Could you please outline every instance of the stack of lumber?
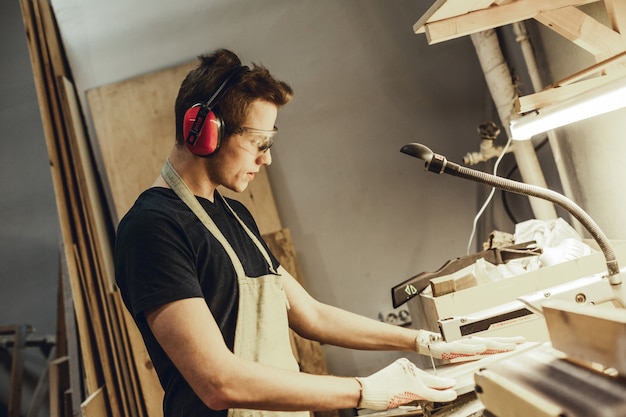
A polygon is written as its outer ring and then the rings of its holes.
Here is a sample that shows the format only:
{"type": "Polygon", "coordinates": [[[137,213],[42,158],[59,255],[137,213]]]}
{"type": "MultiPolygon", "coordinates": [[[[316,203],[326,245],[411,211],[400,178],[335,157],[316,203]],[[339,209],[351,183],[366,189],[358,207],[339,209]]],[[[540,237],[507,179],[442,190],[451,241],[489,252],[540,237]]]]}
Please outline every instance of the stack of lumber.
{"type": "MultiPolygon", "coordinates": [[[[139,417],[161,417],[163,392],[138,330],[123,304],[115,283],[112,252],[116,224],[141,192],[152,183],[173,143],[174,116],[172,110],[177,88],[192,64],[183,65],[88,91],[86,95],[95,132],[90,138],[49,0],[20,0],[56,199],[60,229],[59,311],[57,342],[57,358],[50,363],[50,413],[52,417],[84,416],[139,417]]],[[[289,231],[282,228],[267,175],[264,169],[245,193],[234,195],[226,191],[222,193],[244,202],[257,219],[261,232],[282,264],[299,280],[294,250],[289,231]]],[[[292,333],[293,345],[303,371],[322,374],[327,372],[319,344],[303,339],[292,333]]],[[[315,415],[338,415],[331,411],[315,415]]]]}
{"type": "Polygon", "coordinates": [[[94,169],[93,156],[87,137],[83,118],[60,39],[53,12],[47,0],[20,0],[21,7],[50,164],[60,226],[60,261],[58,358],[51,363],[50,398],[52,416],[91,415],[132,416],[145,414],[136,379],[128,360],[130,355],[125,318],[114,285],[111,250],[113,230],[106,206],[102,200],[101,184],[94,169]]]}

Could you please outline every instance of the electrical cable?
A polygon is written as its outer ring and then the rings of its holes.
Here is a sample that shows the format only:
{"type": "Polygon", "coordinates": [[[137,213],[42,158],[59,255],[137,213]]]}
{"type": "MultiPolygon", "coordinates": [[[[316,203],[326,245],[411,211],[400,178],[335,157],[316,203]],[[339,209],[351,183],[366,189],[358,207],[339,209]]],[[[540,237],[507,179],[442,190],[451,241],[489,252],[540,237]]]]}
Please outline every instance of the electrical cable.
{"type": "MultiPolygon", "coordinates": [[[[520,222],[516,218],[510,205],[509,206],[508,194],[505,190],[501,190],[501,197],[504,209],[508,217],[514,225],[520,222]]],[[[520,168],[516,162],[505,176],[505,178],[511,178],[514,172],[520,168]]],[[[544,138],[539,144],[534,147],[536,153],[543,147],[549,142],[548,138],[544,138]]]]}
{"type": "MultiPolygon", "coordinates": [[[[490,203],[495,193],[496,188],[493,186],[487,198],[478,212],[474,218],[473,223],[472,229],[468,243],[467,248],[467,255],[471,254],[471,246],[473,241],[475,237],[476,232],[477,224],[484,211],[490,203]]],[[[497,170],[502,159],[506,153],[512,141],[510,135],[506,144],[503,148],[502,153],[498,157],[494,165],[493,175],[497,175],[497,170]]]]}

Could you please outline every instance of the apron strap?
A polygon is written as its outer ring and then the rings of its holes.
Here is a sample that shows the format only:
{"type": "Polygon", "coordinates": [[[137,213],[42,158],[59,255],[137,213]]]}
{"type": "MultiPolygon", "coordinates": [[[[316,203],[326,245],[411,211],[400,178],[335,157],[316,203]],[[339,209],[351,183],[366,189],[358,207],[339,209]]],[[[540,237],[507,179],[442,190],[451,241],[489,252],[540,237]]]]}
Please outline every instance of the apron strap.
{"type": "MultiPolygon", "coordinates": [[[[209,231],[221,243],[231,260],[238,276],[245,276],[245,272],[242,264],[239,258],[230,244],[214,222],[170,163],[168,159],[162,169],[161,174],[168,184],[177,195],[194,213],[209,231]]],[[[259,240],[239,217],[217,190],[214,191],[225,204],[261,252],[268,265],[271,272],[276,274],[269,255],[259,240]]]]}
{"type": "Polygon", "coordinates": [[[258,238],[240,218],[236,213],[231,207],[223,196],[216,190],[217,195],[221,198],[224,203],[229,209],[233,215],[239,222],[248,235],[258,248],[260,251],[269,267],[270,271],[275,274],[277,274],[273,266],[271,259],[267,250],[262,244],[258,238]]]}

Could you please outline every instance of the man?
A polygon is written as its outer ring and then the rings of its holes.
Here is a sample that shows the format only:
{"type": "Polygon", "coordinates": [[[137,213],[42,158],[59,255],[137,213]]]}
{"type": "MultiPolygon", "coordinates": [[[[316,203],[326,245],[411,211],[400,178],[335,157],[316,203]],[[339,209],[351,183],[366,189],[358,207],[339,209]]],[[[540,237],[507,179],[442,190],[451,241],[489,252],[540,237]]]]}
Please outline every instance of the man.
{"type": "MultiPolygon", "coordinates": [[[[200,64],[183,80],[176,102],[176,141],[160,176],[140,197],[118,226],[115,256],[116,277],[121,293],[141,332],[165,392],[164,416],[278,415],[282,411],[328,410],[361,407],[382,410],[420,399],[451,402],[456,396],[453,380],[431,376],[403,359],[366,378],[352,378],[300,373],[289,343],[288,327],[304,337],[327,344],[356,349],[413,351],[445,346],[443,342],[436,343],[421,331],[389,325],[335,308],[313,299],[271,254],[248,210],[237,201],[223,198],[216,190],[220,185],[237,192],[244,191],[262,166],[269,165],[278,109],[289,101],[293,92],[288,84],[274,79],[263,66],[244,67],[234,52],[222,49],[200,59],[200,64]]],[[[514,349],[514,345],[483,342],[473,346],[462,345],[456,354],[469,355],[514,349]]]]}

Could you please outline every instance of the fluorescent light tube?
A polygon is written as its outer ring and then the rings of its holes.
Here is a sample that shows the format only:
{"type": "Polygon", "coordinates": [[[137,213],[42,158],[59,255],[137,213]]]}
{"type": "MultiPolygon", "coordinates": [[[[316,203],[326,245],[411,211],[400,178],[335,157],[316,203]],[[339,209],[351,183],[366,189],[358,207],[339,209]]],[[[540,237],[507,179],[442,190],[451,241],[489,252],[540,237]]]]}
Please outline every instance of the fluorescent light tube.
{"type": "Polygon", "coordinates": [[[535,135],[582,120],[626,107],[626,77],[622,77],[597,88],[584,92],[562,102],[550,105],[511,121],[510,129],[513,140],[527,140],[535,135]]]}

